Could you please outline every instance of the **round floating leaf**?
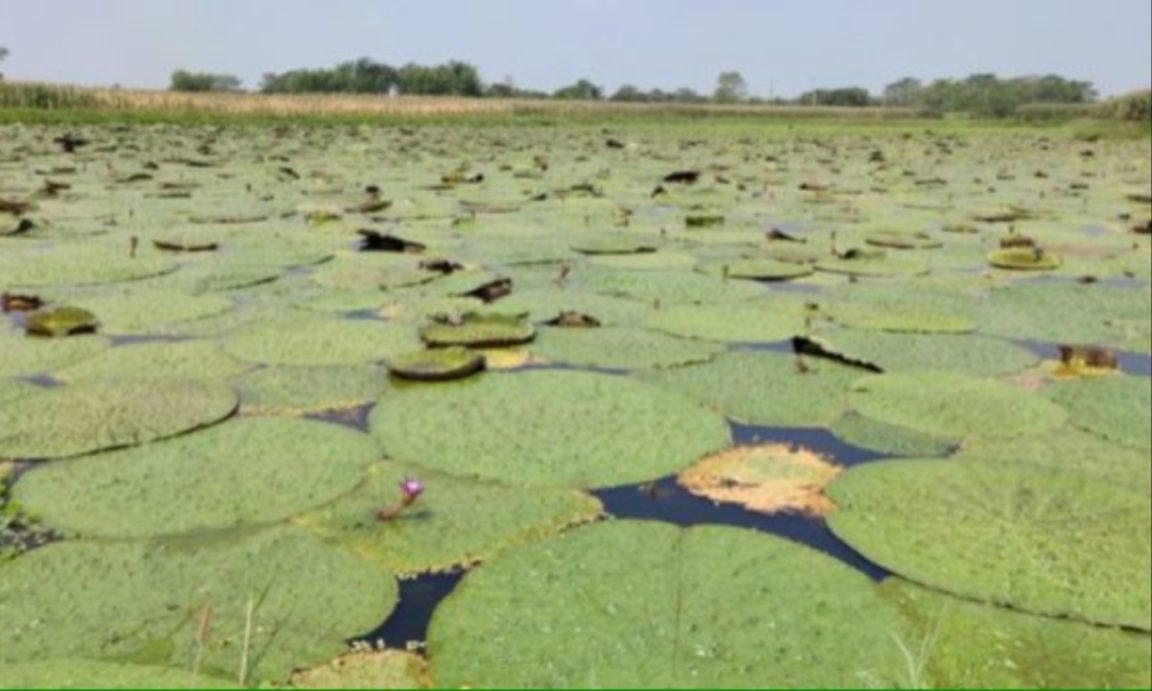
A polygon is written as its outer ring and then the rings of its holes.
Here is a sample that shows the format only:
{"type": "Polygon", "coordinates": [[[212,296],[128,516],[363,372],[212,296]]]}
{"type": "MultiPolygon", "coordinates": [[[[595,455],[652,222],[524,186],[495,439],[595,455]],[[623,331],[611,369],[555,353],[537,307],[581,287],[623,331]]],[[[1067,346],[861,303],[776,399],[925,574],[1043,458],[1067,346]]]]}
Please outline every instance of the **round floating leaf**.
{"type": "Polygon", "coordinates": [[[656,251],[655,243],[642,240],[636,237],[607,235],[595,237],[583,238],[572,244],[571,249],[582,254],[591,255],[610,255],[648,253],[652,253],[656,251]]]}
{"type": "Polygon", "coordinates": [[[534,352],[546,360],[565,364],[625,369],[637,369],[668,366],[706,361],[723,349],[720,345],[682,339],[643,330],[618,327],[594,328],[552,328],[545,330],[533,348],[534,352]]]}
{"type": "Polygon", "coordinates": [[[357,486],[367,465],[382,456],[374,439],[347,427],[309,420],[242,418],[200,432],[149,445],[39,467],[23,477],[16,489],[20,500],[51,526],[76,534],[123,537],[173,535],[275,522],[333,499],[357,486]]]}
{"type": "Polygon", "coordinates": [[[839,507],[826,519],[834,533],[867,558],[909,579],[957,594],[1038,613],[1152,630],[1152,600],[1147,587],[1152,578],[1152,503],[1148,498],[1085,480],[1077,475],[1039,474],[1030,469],[1004,467],[996,462],[921,460],[894,460],[855,466],[828,486],[827,494],[839,507]]]}
{"type": "Polygon", "coordinates": [[[531,320],[538,322],[553,318],[562,312],[573,311],[594,315],[605,325],[634,325],[650,311],[650,305],[636,300],[609,296],[567,288],[555,288],[551,290],[528,290],[516,292],[498,302],[500,308],[515,313],[528,313],[531,320]]]}
{"type": "Polygon", "coordinates": [[[977,603],[918,586],[899,578],[887,578],[880,586],[881,594],[901,611],[913,626],[912,638],[900,642],[914,654],[923,651],[920,686],[935,688],[1122,688],[1147,688],[1152,682],[1152,642],[1146,634],[1094,626],[1080,622],[1033,615],[1006,608],[977,603]]]}
{"type": "Polygon", "coordinates": [[[0,667],[0,687],[7,689],[160,689],[201,689],[205,688],[234,689],[239,688],[233,680],[194,673],[188,669],[71,658],[63,658],[10,663],[0,667]]]}
{"type": "Polygon", "coordinates": [[[429,381],[444,381],[464,378],[479,372],[485,368],[485,357],[463,347],[455,346],[447,348],[416,351],[394,357],[388,363],[389,372],[394,376],[406,379],[429,381]]]}
{"type": "Polygon", "coordinates": [[[795,427],[818,427],[828,425],[846,410],[849,385],[860,377],[861,370],[829,362],[808,361],[804,367],[798,367],[795,357],[774,353],[732,353],[719,356],[709,363],[643,373],[642,378],[683,393],[737,421],[749,424],[795,427]]]}
{"type": "Polygon", "coordinates": [[[956,311],[887,303],[835,301],[825,305],[825,312],[836,323],[849,327],[899,332],[926,333],[963,333],[975,330],[976,326],[971,316],[956,311]]]}
{"type": "Polygon", "coordinates": [[[724,262],[711,263],[698,267],[700,271],[711,275],[737,279],[768,280],[774,281],[791,279],[806,276],[812,274],[812,269],[807,265],[770,259],[743,259],[724,262]]]}
{"type": "Polygon", "coordinates": [[[0,335],[0,377],[13,376],[25,376],[48,372],[80,362],[100,354],[109,348],[107,340],[96,336],[79,336],[63,339],[43,339],[0,335]]]}
{"type": "Polygon", "coordinates": [[[589,263],[595,266],[615,269],[632,270],[671,270],[692,268],[696,263],[697,259],[693,255],[679,252],[660,251],[648,253],[619,255],[597,255],[590,257],[589,263]]]}
{"type": "Polygon", "coordinates": [[[397,586],[392,579],[382,578],[379,569],[343,549],[296,530],[274,529],[253,534],[216,536],[190,540],[104,543],[73,541],[58,543],[30,552],[0,568],[0,663],[0,669],[23,660],[79,657],[189,668],[197,656],[199,619],[211,616],[211,634],[203,641],[200,670],[207,677],[237,678],[245,650],[249,651],[245,685],[268,681],[286,681],[293,669],[329,659],[346,650],[346,640],[377,625],[397,601],[397,586]]]}
{"type": "Polygon", "coordinates": [[[1060,258],[1054,254],[1046,252],[1040,252],[1033,248],[1010,248],[990,252],[987,257],[989,263],[998,268],[1017,270],[1052,270],[1060,267],[1061,263],[1060,258]]]}
{"type": "Polygon", "coordinates": [[[4,282],[1,286],[29,286],[83,285],[122,282],[155,276],[176,270],[176,264],[158,253],[146,253],[134,258],[129,257],[128,241],[125,237],[123,248],[104,244],[79,243],[58,245],[47,251],[6,251],[0,257],[0,276],[4,282]]]}
{"type": "Polygon", "coordinates": [[[1145,451],[1152,450],[1152,386],[1147,378],[1127,376],[1090,379],[1057,383],[1043,390],[1049,397],[1069,411],[1073,425],[1125,446],[1145,451]]]}
{"type": "Polygon", "coordinates": [[[483,314],[469,313],[462,316],[459,323],[436,322],[428,325],[420,330],[420,337],[428,344],[435,347],[445,346],[490,347],[500,347],[525,343],[531,341],[536,335],[535,326],[521,317],[498,314],[483,314]]]}
{"type": "Polygon", "coordinates": [[[1086,285],[1074,283],[1028,283],[994,289],[975,313],[982,332],[1017,338],[1072,344],[1087,344],[1107,341],[1117,329],[1114,325],[1130,320],[1146,321],[1152,310],[1152,291],[1103,285],[1086,285]]]}
{"type": "Polygon", "coordinates": [[[730,431],[722,418],[679,396],[621,377],[568,371],[533,371],[511,374],[492,374],[457,384],[413,389],[381,400],[370,417],[371,428],[392,458],[464,476],[476,476],[515,485],[596,487],[638,482],[667,474],[728,443],[730,431]]]}
{"type": "Polygon", "coordinates": [[[419,347],[419,341],[412,329],[380,322],[344,320],[302,316],[296,319],[275,319],[268,323],[257,324],[237,332],[225,343],[225,348],[233,355],[247,361],[274,364],[315,366],[379,361],[419,347]]]}
{"type": "Polygon", "coordinates": [[[119,346],[108,350],[99,356],[87,359],[78,364],[53,373],[54,377],[63,381],[102,380],[107,381],[154,380],[158,377],[188,379],[215,379],[224,380],[241,374],[253,367],[230,356],[214,343],[209,341],[188,341],[166,342],[158,342],[119,346]]]}
{"type": "Polygon", "coordinates": [[[901,258],[875,257],[866,255],[859,258],[843,258],[823,259],[815,264],[815,270],[823,272],[868,277],[911,277],[924,275],[930,273],[930,268],[928,264],[910,259],[901,258]]]}
{"type": "Polygon", "coordinates": [[[646,323],[648,327],[679,336],[727,342],[773,342],[788,339],[797,334],[804,326],[803,309],[797,304],[781,301],[762,300],[718,305],[674,305],[652,312],[646,323]]]}
{"type": "Polygon", "coordinates": [[[832,508],[822,489],[841,471],[838,466],[813,451],[786,444],[766,443],[753,446],[737,447],[702,459],[678,476],[678,483],[694,494],[706,497],[716,502],[736,503],[752,511],[769,514],[785,512],[796,512],[820,516],[832,508]]]}
{"type": "Polygon", "coordinates": [[[77,334],[89,334],[95,332],[100,323],[96,315],[85,309],[69,306],[63,306],[40,310],[29,314],[25,317],[25,329],[29,335],[49,337],[62,337],[77,334]]]}
{"type": "Polygon", "coordinates": [[[159,326],[220,314],[231,310],[233,306],[232,300],[218,295],[194,296],[186,292],[174,290],[145,290],[137,292],[121,292],[77,299],[77,304],[98,314],[102,333],[154,333],[159,326]]]}
{"type": "Polygon", "coordinates": [[[217,384],[166,379],[142,379],[126,383],[94,382],[46,390],[40,394],[22,397],[0,406],[0,456],[12,458],[50,458],[72,456],[100,450],[134,445],[170,436],[215,423],[233,414],[237,406],[237,395],[230,389],[217,384]]]}
{"type": "Polygon", "coordinates": [[[597,269],[584,272],[582,277],[584,289],[602,294],[637,299],[652,302],[657,300],[664,305],[687,303],[718,302],[747,299],[763,295],[765,289],[758,284],[745,281],[735,281],[725,282],[720,279],[691,272],[653,271],[613,271],[597,269]]]}
{"type": "Polygon", "coordinates": [[[1080,474],[1131,491],[1146,494],[1152,489],[1152,465],[1146,452],[1108,442],[1093,434],[1069,427],[1041,434],[999,439],[974,438],[966,440],[954,458],[961,459],[993,460],[1014,465],[1019,464],[1043,469],[1048,472],[1080,474]]]}
{"type": "Polygon", "coordinates": [[[417,653],[390,649],[379,650],[355,651],[320,665],[293,673],[290,682],[291,688],[304,689],[406,689],[429,688],[425,659],[417,653]]]}
{"type": "Polygon", "coordinates": [[[570,525],[592,520],[600,515],[601,505],[596,499],[580,491],[563,489],[534,489],[487,481],[479,481],[394,463],[373,465],[365,482],[353,492],[328,505],[294,519],[296,523],[329,539],[345,544],[364,557],[400,574],[446,571],[457,566],[471,566],[509,548],[544,538],[570,525]],[[418,477],[425,487],[417,502],[389,521],[374,520],[375,513],[400,499],[399,484],[408,476],[418,477]]]}
{"type": "Polygon", "coordinates": [[[375,401],[388,391],[388,376],[382,369],[372,364],[355,364],[312,367],[272,366],[253,370],[234,382],[241,398],[242,412],[257,414],[304,414],[358,406],[375,401]]]}
{"type": "Polygon", "coordinates": [[[706,688],[895,685],[900,669],[899,652],[889,636],[901,626],[865,576],[819,553],[775,536],[726,527],[700,527],[687,530],[650,522],[615,521],[573,530],[554,539],[509,552],[471,572],[434,614],[428,639],[436,684],[445,687],[693,687],[706,688]]]}
{"type": "Polygon", "coordinates": [[[950,373],[929,371],[903,374],[890,374],[868,377],[853,385],[850,400],[852,408],[861,414],[874,420],[946,438],[958,439],[972,436],[1003,437],[1042,432],[1060,427],[1069,418],[1065,410],[1041,396],[999,382],[950,373]]]}
{"type": "Polygon", "coordinates": [[[885,231],[867,234],[864,241],[870,245],[900,249],[931,249],[941,247],[943,243],[926,232],[918,231],[903,232],[899,231],[885,231]]]}
{"type": "Polygon", "coordinates": [[[957,440],[942,437],[924,432],[879,422],[855,413],[848,413],[835,421],[829,428],[834,435],[851,445],[875,451],[886,455],[927,457],[932,456],[948,456],[958,444],[957,440]]]}
{"type": "Polygon", "coordinates": [[[0,379],[0,404],[15,400],[22,397],[42,392],[46,389],[42,387],[27,381],[6,379],[0,379]]]}
{"type": "Polygon", "coordinates": [[[992,376],[1020,372],[1039,363],[1039,358],[1033,352],[1002,340],[973,335],[892,333],[863,330],[844,329],[819,336],[819,340],[826,349],[853,359],[873,364],[888,372],[900,372],[914,370],[941,370],[977,376],[992,376]]]}

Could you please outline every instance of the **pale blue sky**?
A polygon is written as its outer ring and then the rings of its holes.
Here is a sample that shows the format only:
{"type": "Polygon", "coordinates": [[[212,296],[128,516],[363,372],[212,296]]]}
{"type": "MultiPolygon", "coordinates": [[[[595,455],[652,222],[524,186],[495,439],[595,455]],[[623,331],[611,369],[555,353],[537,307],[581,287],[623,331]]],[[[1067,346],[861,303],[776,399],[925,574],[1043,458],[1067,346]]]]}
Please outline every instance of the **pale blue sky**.
{"type": "Polygon", "coordinates": [[[613,90],[623,83],[668,89],[685,86],[709,93],[722,69],[741,70],[754,94],[791,96],[816,86],[862,85],[874,91],[905,75],[933,78],[991,71],[1005,76],[1051,72],[1094,82],[1104,95],[1132,90],[1152,83],[1152,0],[0,0],[0,44],[12,50],[0,68],[9,78],[137,87],[166,87],[170,71],[179,68],[233,73],[255,88],[263,72],[324,65],[364,56],[392,64],[460,59],[476,64],[489,82],[511,76],[519,86],[551,90],[585,76],[613,90]]]}

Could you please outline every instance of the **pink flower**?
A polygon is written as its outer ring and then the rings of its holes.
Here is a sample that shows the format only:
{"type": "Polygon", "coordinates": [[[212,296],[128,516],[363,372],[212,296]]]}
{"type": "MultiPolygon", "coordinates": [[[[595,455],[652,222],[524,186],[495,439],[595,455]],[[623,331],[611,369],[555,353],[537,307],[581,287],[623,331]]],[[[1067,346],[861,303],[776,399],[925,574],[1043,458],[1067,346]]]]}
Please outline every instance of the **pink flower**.
{"type": "Polygon", "coordinates": [[[414,476],[406,476],[404,480],[399,483],[400,489],[405,499],[410,502],[422,494],[424,490],[424,486],[422,482],[414,476]]]}

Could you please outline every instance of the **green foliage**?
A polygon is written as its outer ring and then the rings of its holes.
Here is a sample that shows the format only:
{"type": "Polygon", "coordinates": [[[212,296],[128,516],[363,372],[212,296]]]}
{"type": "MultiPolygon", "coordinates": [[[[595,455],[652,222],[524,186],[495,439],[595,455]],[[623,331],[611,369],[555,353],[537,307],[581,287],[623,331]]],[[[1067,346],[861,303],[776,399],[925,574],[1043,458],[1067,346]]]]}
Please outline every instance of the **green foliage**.
{"type": "Polygon", "coordinates": [[[1086,480],[1083,476],[1037,472],[1032,468],[994,461],[906,459],[875,462],[853,467],[831,483],[825,492],[839,507],[826,518],[833,532],[865,557],[908,579],[962,596],[1053,616],[1065,616],[1089,622],[1152,630],[1152,598],[1147,587],[1152,577],[1152,505],[1147,496],[1086,480]]]}
{"type": "Polygon", "coordinates": [[[1152,89],[1148,89],[1110,99],[1100,106],[1100,112],[1107,117],[1119,120],[1146,123],[1152,120],[1152,89]]]}
{"type": "Polygon", "coordinates": [[[331,69],[299,69],[277,74],[269,72],[263,76],[261,91],[265,93],[340,93],[385,94],[394,92],[413,95],[446,95],[476,97],[483,95],[484,86],[478,71],[473,65],[458,60],[439,65],[428,66],[411,63],[397,68],[365,58],[342,63],[331,69]]]}
{"type": "Polygon", "coordinates": [[[1096,90],[1090,82],[1072,80],[1056,75],[1033,76],[1002,78],[990,73],[972,74],[963,80],[938,79],[925,86],[902,80],[888,86],[900,97],[928,111],[941,112],[964,112],[983,117],[1002,118],[1014,115],[1022,105],[1035,103],[1056,104],[1087,104],[1096,98],[1096,90]]]}
{"type": "Polygon", "coordinates": [[[171,76],[169,90],[183,92],[237,92],[241,90],[241,80],[237,77],[231,75],[202,72],[192,72],[181,69],[173,72],[171,76]]]}
{"type": "Polygon", "coordinates": [[[0,667],[0,687],[7,689],[145,689],[149,688],[180,689],[233,689],[242,687],[236,685],[234,680],[194,673],[187,669],[70,658],[22,661],[0,667]]]}
{"type": "Polygon", "coordinates": [[[0,74],[0,108],[13,108],[41,110],[67,110],[91,108],[97,105],[92,93],[81,88],[43,84],[17,84],[4,82],[0,74]]]}
{"type": "Polygon", "coordinates": [[[871,104],[871,97],[867,89],[860,87],[842,87],[844,88],[817,89],[807,92],[796,98],[799,103],[811,105],[851,107],[863,107],[871,104]]]}
{"type": "Polygon", "coordinates": [[[437,687],[447,688],[826,688],[894,687],[902,671],[901,655],[891,636],[905,629],[866,576],[818,552],[778,537],[730,527],[697,527],[686,530],[654,522],[614,521],[571,530],[553,539],[506,552],[471,573],[435,611],[429,633],[429,656],[437,687]]]}
{"type": "Polygon", "coordinates": [[[553,98],[560,100],[580,100],[584,101],[599,100],[603,99],[603,91],[601,87],[586,79],[581,79],[573,84],[556,90],[552,95],[553,98]]]}
{"type": "Polygon", "coordinates": [[[717,83],[713,95],[713,101],[720,103],[737,103],[746,100],[748,96],[748,87],[744,78],[738,71],[725,71],[718,76],[717,83]]]}

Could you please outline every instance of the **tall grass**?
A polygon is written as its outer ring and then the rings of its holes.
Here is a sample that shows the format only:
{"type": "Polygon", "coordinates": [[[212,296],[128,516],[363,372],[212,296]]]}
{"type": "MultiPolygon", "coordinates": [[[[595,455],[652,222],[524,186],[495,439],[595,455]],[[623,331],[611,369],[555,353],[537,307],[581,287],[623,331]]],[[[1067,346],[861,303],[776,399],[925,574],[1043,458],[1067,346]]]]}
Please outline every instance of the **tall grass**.
{"type": "Polygon", "coordinates": [[[72,86],[35,83],[14,83],[0,80],[0,108],[49,109],[75,109],[92,108],[98,106],[98,100],[91,90],[72,86]]]}

